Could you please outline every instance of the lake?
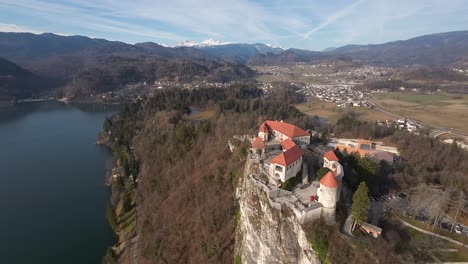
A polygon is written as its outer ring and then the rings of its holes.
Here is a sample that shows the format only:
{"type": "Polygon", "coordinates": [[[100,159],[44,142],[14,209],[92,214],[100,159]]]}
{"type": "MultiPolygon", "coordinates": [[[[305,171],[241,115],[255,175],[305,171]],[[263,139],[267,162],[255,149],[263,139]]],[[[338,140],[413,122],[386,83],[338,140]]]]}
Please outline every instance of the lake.
{"type": "Polygon", "coordinates": [[[117,111],[116,107],[94,106],[79,107],[67,105],[57,102],[21,103],[13,109],[0,110],[0,263],[12,263],[16,264],[29,263],[76,263],[85,264],[100,263],[107,249],[115,240],[112,232],[105,219],[106,208],[110,195],[110,190],[104,185],[106,170],[111,166],[112,158],[109,150],[95,143],[105,117],[117,111]]]}

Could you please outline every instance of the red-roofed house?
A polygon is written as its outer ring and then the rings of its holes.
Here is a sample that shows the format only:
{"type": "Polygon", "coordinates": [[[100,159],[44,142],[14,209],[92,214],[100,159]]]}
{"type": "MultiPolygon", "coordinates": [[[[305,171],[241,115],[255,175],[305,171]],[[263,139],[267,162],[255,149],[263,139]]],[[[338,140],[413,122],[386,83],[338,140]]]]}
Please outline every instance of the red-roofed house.
{"type": "Polygon", "coordinates": [[[332,149],[324,154],[324,164],[323,166],[332,169],[330,168],[332,164],[332,163],[339,162],[339,160],[337,156],[336,155],[332,149]]]}
{"type": "Polygon", "coordinates": [[[323,163],[323,167],[325,167],[329,169],[333,172],[334,172],[335,176],[340,184],[341,184],[342,177],[344,176],[342,167],[337,156],[336,155],[332,149],[324,154],[323,163]]]}
{"type": "Polygon", "coordinates": [[[288,138],[288,139],[281,141],[281,145],[283,149],[283,151],[285,151],[290,149],[294,147],[295,146],[296,146],[295,142],[288,138]]]}
{"type": "Polygon", "coordinates": [[[266,124],[265,122],[260,126],[258,136],[264,140],[262,141],[268,141],[269,139],[269,131],[267,127],[266,128],[266,124]]]}
{"type": "Polygon", "coordinates": [[[265,147],[265,145],[262,139],[263,138],[257,137],[252,141],[252,148],[259,149],[264,149],[265,147]]]}
{"type": "Polygon", "coordinates": [[[296,144],[302,148],[305,148],[310,142],[310,134],[306,131],[298,127],[288,123],[276,121],[266,120],[260,127],[258,135],[260,137],[265,141],[267,141],[274,138],[280,141],[284,140],[289,139],[293,140],[296,144]]]}
{"type": "Polygon", "coordinates": [[[270,173],[275,179],[279,179],[284,182],[293,177],[297,175],[297,174],[301,169],[304,151],[296,145],[291,148],[276,156],[271,160],[270,173]]]}

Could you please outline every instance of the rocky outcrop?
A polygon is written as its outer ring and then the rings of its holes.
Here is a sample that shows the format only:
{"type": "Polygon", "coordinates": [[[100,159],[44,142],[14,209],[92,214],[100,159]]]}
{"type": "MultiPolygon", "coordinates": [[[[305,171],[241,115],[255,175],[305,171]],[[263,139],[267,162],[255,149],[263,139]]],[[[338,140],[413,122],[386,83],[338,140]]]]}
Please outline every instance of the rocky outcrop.
{"type": "MultiPolygon", "coordinates": [[[[239,208],[236,238],[236,261],[240,260],[245,263],[320,263],[310,244],[307,240],[306,235],[301,225],[290,208],[283,206],[280,211],[272,207],[264,190],[253,183],[253,180],[245,175],[239,184],[236,195],[239,201],[239,208]]],[[[248,168],[245,173],[249,173],[248,168]]]]}

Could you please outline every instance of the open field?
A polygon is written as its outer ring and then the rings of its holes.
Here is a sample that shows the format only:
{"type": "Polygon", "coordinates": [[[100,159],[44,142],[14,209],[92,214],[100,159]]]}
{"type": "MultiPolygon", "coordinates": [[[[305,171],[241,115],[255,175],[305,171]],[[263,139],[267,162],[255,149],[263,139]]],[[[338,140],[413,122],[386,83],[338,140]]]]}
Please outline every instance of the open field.
{"type": "Polygon", "coordinates": [[[194,120],[204,120],[212,118],[215,116],[215,111],[211,110],[206,110],[198,112],[197,112],[190,115],[190,118],[194,120]]]}
{"type": "Polygon", "coordinates": [[[360,119],[364,121],[370,121],[372,122],[378,120],[394,119],[394,117],[386,114],[382,112],[368,108],[362,107],[353,107],[343,108],[337,107],[336,103],[328,103],[320,100],[314,97],[310,97],[308,102],[296,105],[299,110],[309,115],[316,115],[320,117],[324,118],[334,123],[343,114],[351,111],[357,113],[360,119]]]}
{"type": "Polygon", "coordinates": [[[376,95],[372,100],[377,103],[389,111],[396,114],[420,121],[426,125],[439,128],[452,128],[463,133],[468,133],[468,95],[424,95],[418,94],[394,93],[385,93],[376,95]]]}

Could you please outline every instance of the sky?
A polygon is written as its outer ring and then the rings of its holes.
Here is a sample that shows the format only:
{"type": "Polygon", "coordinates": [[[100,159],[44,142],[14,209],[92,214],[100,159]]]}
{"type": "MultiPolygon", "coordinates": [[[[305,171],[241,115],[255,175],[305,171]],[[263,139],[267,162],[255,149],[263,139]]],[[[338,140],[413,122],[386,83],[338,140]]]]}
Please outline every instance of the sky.
{"type": "Polygon", "coordinates": [[[217,0],[52,0],[0,0],[0,32],[28,32],[37,33],[50,32],[63,35],[81,35],[133,43],[150,41],[171,46],[187,41],[201,42],[208,39],[224,42],[243,43],[263,43],[286,48],[297,48],[313,50],[322,50],[329,47],[337,47],[349,44],[376,44],[434,33],[461,30],[468,30],[468,0],[462,0],[287,0],[233,0],[229,1],[217,0]]]}

